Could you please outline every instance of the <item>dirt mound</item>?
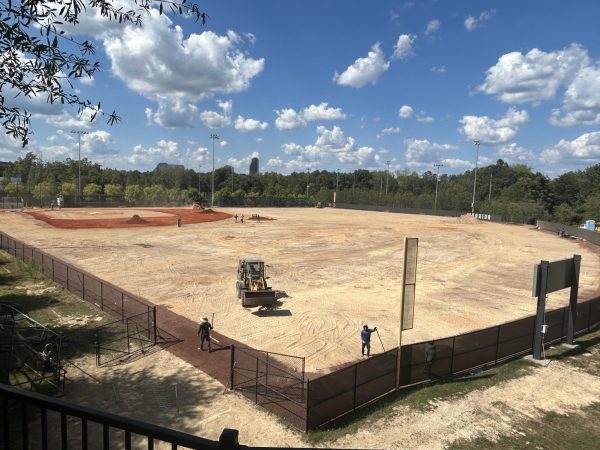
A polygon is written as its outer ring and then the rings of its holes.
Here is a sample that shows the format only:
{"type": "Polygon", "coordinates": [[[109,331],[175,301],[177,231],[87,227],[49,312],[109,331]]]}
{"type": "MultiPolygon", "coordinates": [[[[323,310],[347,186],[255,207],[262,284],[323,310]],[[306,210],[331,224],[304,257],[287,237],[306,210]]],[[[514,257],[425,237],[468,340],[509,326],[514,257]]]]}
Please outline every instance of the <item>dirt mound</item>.
{"type": "Polygon", "coordinates": [[[459,223],[466,224],[477,224],[481,223],[479,219],[476,218],[469,214],[465,214],[457,218],[459,223]]]}
{"type": "Polygon", "coordinates": [[[126,223],[131,224],[145,224],[149,222],[143,219],[143,218],[136,214],[134,214],[131,218],[126,221],[126,223]]]}
{"type": "Polygon", "coordinates": [[[208,208],[204,209],[201,211],[204,213],[211,214],[215,212],[212,209],[208,208]]]}

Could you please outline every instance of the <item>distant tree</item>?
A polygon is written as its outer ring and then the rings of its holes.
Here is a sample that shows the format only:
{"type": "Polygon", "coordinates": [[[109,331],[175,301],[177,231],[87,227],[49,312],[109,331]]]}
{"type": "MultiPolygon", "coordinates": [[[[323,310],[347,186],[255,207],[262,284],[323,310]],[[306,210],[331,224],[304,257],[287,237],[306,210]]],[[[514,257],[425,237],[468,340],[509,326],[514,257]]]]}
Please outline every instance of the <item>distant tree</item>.
{"type": "Polygon", "coordinates": [[[64,182],[61,184],[60,193],[64,196],[73,196],[77,194],[77,187],[75,183],[68,182],[64,182]]]}
{"type": "Polygon", "coordinates": [[[83,189],[83,193],[84,197],[89,198],[91,198],[100,194],[101,194],[102,190],[100,186],[94,183],[88,183],[83,189]]]}
{"type": "Polygon", "coordinates": [[[82,77],[92,77],[100,68],[100,64],[89,59],[95,52],[94,44],[86,40],[80,41],[66,34],[62,28],[64,23],[77,27],[79,15],[85,10],[98,11],[107,20],[114,20],[124,24],[142,25],[142,14],[151,12],[151,7],[157,5],[160,15],[165,8],[184,17],[190,16],[204,24],[207,16],[196,3],[180,0],[134,0],[134,9],[123,8],[112,0],[28,0],[12,1],[0,2],[0,59],[2,67],[0,71],[0,120],[7,133],[21,141],[24,147],[28,142],[30,123],[30,115],[27,110],[18,104],[9,102],[10,97],[22,96],[31,98],[42,96],[47,102],[74,105],[81,113],[90,108],[92,121],[99,114],[106,116],[108,124],[113,124],[121,120],[115,111],[108,114],[103,111],[100,102],[96,104],[81,97],[72,84],[73,80],[82,77]]]}
{"type": "Polygon", "coordinates": [[[41,202],[47,198],[51,197],[54,193],[51,188],[50,183],[44,181],[44,182],[39,183],[34,187],[33,192],[34,198],[41,202]]]}
{"type": "Polygon", "coordinates": [[[6,196],[11,197],[16,197],[19,191],[19,187],[18,184],[14,183],[8,183],[4,188],[4,192],[6,196]]]}
{"type": "Polygon", "coordinates": [[[580,216],[572,206],[565,202],[561,204],[554,208],[554,212],[553,217],[554,221],[564,224],[572,224],[580,222],[580,216]]]}
{"type": "Polygon", "coordinates": [[[124,196],[127,201],[131,204],[141,201],[144,197],[144,191],[142,187],[138,185],[134,184],[132,185],[127,185],[124,192],[124,196]]]}
{"type": "Polygon", "coordinates": [[[122,197],[123,195],[123,189],[121,185],[119,184],[106,184],[104,187],[104,192],[106,196],[111,197],[122,197]]]}

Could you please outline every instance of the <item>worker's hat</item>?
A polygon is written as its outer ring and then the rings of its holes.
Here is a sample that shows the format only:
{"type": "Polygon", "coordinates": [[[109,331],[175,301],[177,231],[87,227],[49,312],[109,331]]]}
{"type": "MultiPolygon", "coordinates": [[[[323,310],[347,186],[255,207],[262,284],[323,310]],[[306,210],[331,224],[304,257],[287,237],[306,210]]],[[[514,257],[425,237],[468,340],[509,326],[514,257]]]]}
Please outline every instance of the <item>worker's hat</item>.
{"type": "Polygon", "coordinates": [[[204,322],[208,322],[208,318],[207,317],[203,317],[202,320],[204,322]]]}

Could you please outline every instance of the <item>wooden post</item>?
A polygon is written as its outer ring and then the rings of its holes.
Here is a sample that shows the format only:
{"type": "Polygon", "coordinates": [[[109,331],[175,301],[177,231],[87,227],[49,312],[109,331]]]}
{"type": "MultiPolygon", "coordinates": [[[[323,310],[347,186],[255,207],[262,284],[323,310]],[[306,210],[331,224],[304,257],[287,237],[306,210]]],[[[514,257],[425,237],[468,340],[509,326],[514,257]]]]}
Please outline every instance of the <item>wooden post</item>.
{"type": "Polygon", "coordinates": [[[403,263],[404,267],[402,275],[401,292],[399,310],[399,325],[398,338],[397,359],[396,382],[396,389],[399,389],[400,385],[401,359],[401,345],[402,341],[403,319],[405,292],[406,260],[407,262],[407,236],[404,239],[404,258],[403,263]]]}

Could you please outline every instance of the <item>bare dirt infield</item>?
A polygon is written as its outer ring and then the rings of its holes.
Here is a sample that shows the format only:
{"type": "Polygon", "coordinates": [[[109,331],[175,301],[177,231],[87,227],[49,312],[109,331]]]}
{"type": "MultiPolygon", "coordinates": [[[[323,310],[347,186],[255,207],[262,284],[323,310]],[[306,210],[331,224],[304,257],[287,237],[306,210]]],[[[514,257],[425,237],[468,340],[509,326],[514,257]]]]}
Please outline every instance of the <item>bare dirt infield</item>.
{"type": "MultiPolygon", "coordinates": [[[[452,218],[332,209],[242,209],[219,209],[219,213],[267,216],[277,220],[234,223],[233,219],[211,222],[164,227],[144,227],[117,229],[57,229],[26,214],[6,213],[0,215],[0,229],[16,238],[43,249],[195,322],[215,312],[215,327],[220,333],[256,348],[306,357],[308,372],[324,372],[360,357],[359,331],[363,323],[378,327],[386,349],[397,345],[398,307],[404,236],[420,237],[414,329],[403,334],[405,343],[443,337],[490,326],[534,313],[536,301],[531,297],[532,267],[542,259],[555,260],[582,254],[580,298],[586,298],[598,289],[600,262],[596,248],[523,226],[468,221],[452,218]],[[278,308],[272,311],[260,311],[242,308],[235,295],[235,278],[237,259],[248,256],[260,256],[269,264],[270,283],[281,292],[278,308]]],[[[548,309],[567,304],[568,291],[549,295],[548,309]]],[[[60,213],[76,214],[76,210],[53,211],[58,219],[60,213]]],[[[373,342],[374,351],[379,351],[379,340],[373,342]]],[[[124,214],[132,215],[134,210],[123,209],[124,214]]],[[[173,209],[152,210],[163,213],[173,209]]]]}
{"type": "Polygon", "coordinates": [[[217,212],[210,209],[204,210],[198,210],[187,208],[172,208],[168,209],[152,208],[141,208],[137,209],[129,208],[108,209],[78,208],[77,209],[33,210],[25,210],[26,213],[55,227],[67,229],[98,228],[119,228],[176,225],[177,216],[181,219],[181,224],[186,225],[224,220],[232,216],[222,212],[217,212]]]}

